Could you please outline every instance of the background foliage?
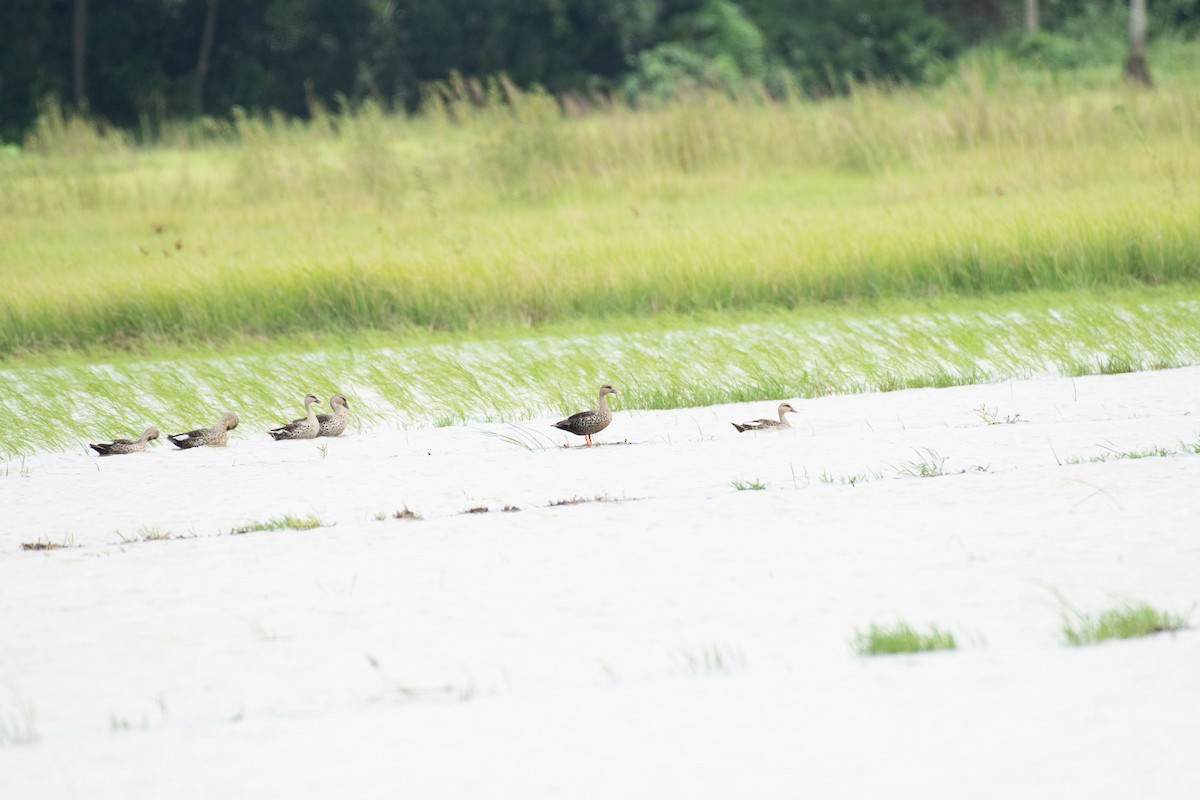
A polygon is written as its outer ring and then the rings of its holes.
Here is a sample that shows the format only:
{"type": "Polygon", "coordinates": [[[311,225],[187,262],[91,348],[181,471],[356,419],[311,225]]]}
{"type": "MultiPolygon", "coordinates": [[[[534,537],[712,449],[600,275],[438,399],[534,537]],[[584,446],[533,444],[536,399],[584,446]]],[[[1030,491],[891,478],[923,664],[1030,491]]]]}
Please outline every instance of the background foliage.
{"type": "MultiPolygon", "coordinates": [[[[457,74],[480,77],[505,74],[520,88],[540,85],[554,95],[618,93],[640,102],[653,102],[697,87],[736,90],[753,80],[776,92],[798,89],[817,95],[844,89],[851,80],[929,81],[943,76],[946,62],[968,44],[1018,28],[1019,0],[499,0],[126,0],[117,4],[77,0],[5,0],[0,11],[0,140],[21,141],[48,95],[67,102],[76,96],[73,68],[76,9],[86,7],[83,93],[89,113],[152,138],[164,120],[210,115],[227,118],[236,107],[306,116],[316,99],[330,106],[340,97],[413,108],[420,102],[423,85],[457,74]],[[201,87],[197,85],[204,26],[210,12],[215,22],[209,69],[201,87]]],[[[1043,33],[1031,40],[1010,36],[1011,49],[1052,66],[1068,67],[1110,57],[1120,46],[1125,4],[1116,0],[1042,0],[1043,33]]],[[[1200,0],[1159,0],[1151,4],[1152,30],[1194,35],[1200,24],[1200,0]]]]}

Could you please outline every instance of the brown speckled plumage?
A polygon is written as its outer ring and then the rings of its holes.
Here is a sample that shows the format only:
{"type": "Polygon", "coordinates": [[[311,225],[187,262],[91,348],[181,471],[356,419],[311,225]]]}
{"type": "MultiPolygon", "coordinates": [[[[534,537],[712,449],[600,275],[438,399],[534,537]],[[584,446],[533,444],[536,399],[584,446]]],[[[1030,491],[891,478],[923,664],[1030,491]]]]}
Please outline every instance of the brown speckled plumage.
{"type": "Polygon", "coordinates": [[[330,405],[334,413],[330,414],[316,414],[319,427],[318,435],[324,437],[337,437],[346,429],[348,403],[345,397],[341,395],[333,395],[330,400],[330,405]]]}
{"type": "Polygon", "coordinates": [[[228,438],[228,431],[237,427],[239,421],[236,412],[227,412],[211,427],[198,429],[183,433],[168,436],[169,440],[178,447],[185,449],[203,446],[217,447],[226,446],[228,438]]]}
{"type": "Polygon", "coordinates": [[[312,406],[320,402],[315,395],[307,394],[304,400],[307,416],[290,422],[278,428],[268,431],[274,440],[312,439],[318,437],[320,430],[320,426],[312,406]]]}
{"type": "Polygon", "coordinates": [[[754,430],[772,430],[790,428],[790,424],[785,418],[785,413],[799,413],[788,403],[782,403],[778,408],[779,420],[767,419],[759,419],[744,423],[730,423],[736,428],[738,432],[742,432],[754,430]]]}
{"type": "Polygon", "coordinates": [[[149,441],[159,437],[159,430],[153,426],[149,426],[138,440],[116,439],[109,443],[89,444],[89,447],[95,450],[102,456],[143,452],[147,450],[149,441]]]}
{"type": "Polygon", "coordinates": [[[592,446],[592,435],[604,430],[610,423],[612,419],[612,413],[607,403],[606,395],[613,394],[620,396],[620,393],[611,386],[606,384],[599,389],[598,409],[579,412],[553,424],[558,428],[580,436],[584,436],[587,446],[592,446]]]}

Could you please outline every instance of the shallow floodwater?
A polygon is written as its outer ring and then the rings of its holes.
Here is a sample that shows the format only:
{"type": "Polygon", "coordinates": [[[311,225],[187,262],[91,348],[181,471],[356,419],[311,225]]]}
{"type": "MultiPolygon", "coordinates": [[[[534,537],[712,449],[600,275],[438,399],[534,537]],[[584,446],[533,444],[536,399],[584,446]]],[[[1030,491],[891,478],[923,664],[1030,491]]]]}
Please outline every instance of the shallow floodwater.
{"type": "Polygon", "coordinates": [[[620,411],[591,450],[549,426],[555,417],[411,430],[382,425],[333,440],[276,443],[247,427],[224,449],[152,452],[102,459],[71,452],[34,454],[0,481],[5,513],[0,532],[0,779],[5,797],[495,797],[551,798],[797,796],[1185,798],[1199,795],[1200,637],[1195,631],[1078,649],[1061,642],[1061,598],[1088,612],[1131,598],[1185,613],[1199,600],[1200,457],[1187,449],[1200,440],[1200,367],[1187,369],[788,400],[800,410],[792,430],[738,435],[729,423],[773,414],[776,401],[663,411],[620,411]],[[961,644],[957,652],[864,659],[847,645],[857,630],[898,620],[950,629],[961,644]],[[230,535],[230,530],[287,514],[318,517],[322,528],[230,535]],[[1159,446],[1178,455],[1080,464],[1090,456],[1129,454],[1159,446]],[[914,465],[937,461],[941,476],[914,478],[914,465]],[[70,545],[45,552],[20,549],[38,541],[70,545]],[[735,481],[766,486],[738,492],[735,481]],[[395,519],[407,507],[421,519],[395,519]]]}

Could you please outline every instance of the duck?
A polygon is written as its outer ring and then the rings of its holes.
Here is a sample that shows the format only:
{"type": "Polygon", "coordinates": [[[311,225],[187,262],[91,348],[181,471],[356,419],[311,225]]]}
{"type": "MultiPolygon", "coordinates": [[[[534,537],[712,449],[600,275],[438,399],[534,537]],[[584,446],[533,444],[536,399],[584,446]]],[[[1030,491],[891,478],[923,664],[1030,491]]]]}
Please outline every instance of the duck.
{"type": "Polygon", "coordinates": [[[160,434],[159,430],[153,426],[148,426],[137,441],[126,439],[115,439],[111,442],[93,444],[89,443],[89,447],[95,450],[100,456],[104,456],[142,452],[148,450],[148,442],[158,438],[160,434]]]}
{"type": "Polygon", "coordinates": [[[742,432],[756,430],[775,430],[791,428],[790,424],[785,418],[785,414],[790,413],[798,413],[790,404],[785,402],[778,407],[779,420],[769,419],[757,419],[749,422],[741,423],[731,423],[738,432],[742,432]]]}
{"type": "Polygon", "coordinates": [[[552,426],[584,437],[588,447],[593,446],[592,436],[606,428],[612,420],[612,413],[607,403],[606,394],[621,395],[612,385],[606,384],[599,388],[598,405],[598,410],[588,410],[579,412],[553,424],[552,426]]]}
{"type": "Polygon", "coordinates": [[[311,406],[320,402],[316,396],[310,393],[305,396],[304,401],[307,416],[290,422],[278,428],[273,429],[268,432],[274,440],[309,439],[317,438],[320,432],[320,425],[316,415],[311,406]]]}
{"type": "Polygon", "coordinates": [[[335,437],[341,435],[345,429],[347,418],[348,402],[343,395],[333,395],[330,400],[330,406],[334,413],[330,414],[316,414],[319,427],[318,436],[327,437],[335,437]]]}
{"type": "Polygon", "coordinates": [[[178,434],[169,435],[168,439],[179,448],[186,449],[203,446],[222,447],[227,444],[228,432],[237,427],[239,420],[236,412],[225,412],[212,427],[198,429],[178,434]]]}

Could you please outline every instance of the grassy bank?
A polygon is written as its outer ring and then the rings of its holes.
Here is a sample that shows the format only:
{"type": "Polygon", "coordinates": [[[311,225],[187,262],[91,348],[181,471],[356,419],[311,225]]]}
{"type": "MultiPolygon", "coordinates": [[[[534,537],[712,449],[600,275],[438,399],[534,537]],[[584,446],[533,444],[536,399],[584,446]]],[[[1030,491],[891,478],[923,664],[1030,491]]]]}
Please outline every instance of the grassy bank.
{"type": "Polygon", "coordinates": [[[1200,196],[1189,188],[1200,184],[1200,83],[1190,71],[1165,77],[1153,94],[1112,86],[1079,87],[979,58],[942,88],[918,91],[863,88],[850,97],[816,103],[712,96],[658,110],[598,108],[579,118],[544,96],[508,94],[509,104],[472,105],[453,92],[415,118],[393,118],[372,107],[318,115],[311,124],[247,117],[176,132],[169,145],[147,150],[50,113],[25,153],[0,160],[0,354],[19,354],[101,345],[102,349],[370,330],[469,330],[665,313],[803,308],[829,301],[1083,289],[1196,281],[1200,276],[1200,196]]]}
{"type": "Polygon", "coordinates": [[[1046,374],[1087,374],[1178,366],[1200,362],[1200,292],[1172,288],[1083,295],[1046,293],[982,300],[893,301],[855,309],[822,307],[792,312],[708,314],[549,325],[535,337],[512,331],[487,337],[425,332],[400,341],[382,333],[302,342],[300,352],[280,352],[270,343],[256,347],[245,342],[234,354],[203,348],[169,349],[155,358],[116,356],[101,364],[70,356],[34,356],[0,370],[0,407],[19,410],[20,424],[0,427],[0,454],[13,455],[40,449],[79,448],[102,437],[137,434],[150,422],[172,432],[210,423],[224,410],[237,410],[243,423],[234,436],[260,436],[267,428],[299,415],[302,395],[343,393],[351,399],[353,426],[381,424],[415,426],[491,421],[516,421],[574,411],[595,400],[595,388],[609,380],[622,388],[621,409],[657,409],[926,386],[944,386],[1046,374]]]}

